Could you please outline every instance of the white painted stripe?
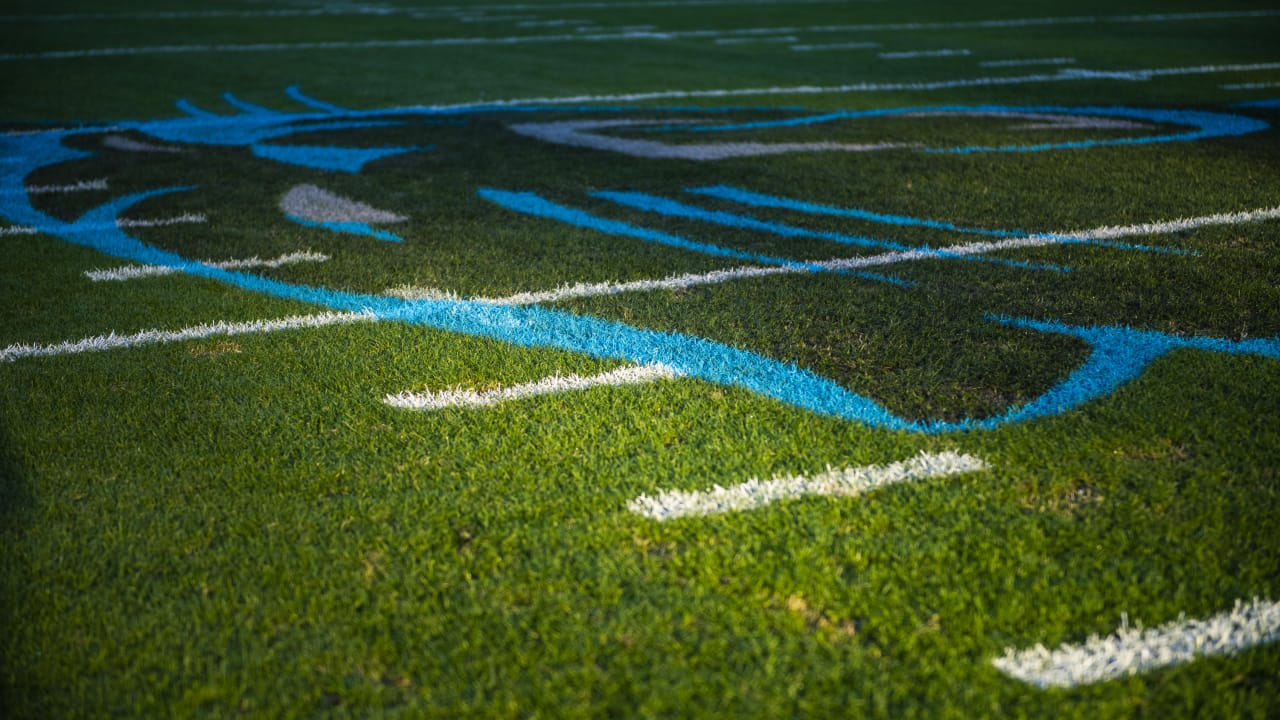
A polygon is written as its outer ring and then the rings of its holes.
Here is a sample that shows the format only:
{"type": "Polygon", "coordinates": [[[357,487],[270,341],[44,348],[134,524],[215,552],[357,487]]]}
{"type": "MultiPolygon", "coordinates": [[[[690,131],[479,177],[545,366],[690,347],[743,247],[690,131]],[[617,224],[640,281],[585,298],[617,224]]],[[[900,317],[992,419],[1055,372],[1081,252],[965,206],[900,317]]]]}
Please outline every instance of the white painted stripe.
{"type": "MultiPolygon", "coordinates": [[[[579,283],[545,291],[529,291],[501,297],[466,297],[469,302],[498,305],[527,305],[632,292],[647,292],[661,290],[680,290],[702,285],[711,285],[740,279],[789,274],[805,274],[811,272],[805,265],[833,269],[858,269],[918,260],[940,259],[938,252],[964,256],[984,254],[995,251],[1055,245],[1075,240],[1106,240],[1130,236],[1165,234],[1216,225],[1229,225],[1280,219],[1280,206],[1259,210],[1211,215],[1172,221],[1120,226],[1106,226],[1082,231],[1036,234],[1020,238],[966,243],[917,251],[898,251],[874,255],[816,261],[805,261],[804,265],[759,267],[745,266],[731,269],[671,276],[662,279],[621,282],[579,283]]],[[[457,300],[464,299],[456,294],[434,288],[402,286],[387,290],[384,294],[406,299],[457,300]]]]}
{"type": "MultiPolygon", "coordinates": [[[[331,259],[327,256],[310,250],[282,255],[271,259],[262,259],[255,257],[217,261],[207,260],[202,263],[212,267],[230,270],[266,268],[277,268],[296,263],[307,262],[324,262],[331,259]]],[[[168,266],[146,265],[136,265],[113,268],[85,271],[84,275],[94,282],[111,281],[120,281],[144,277],[168,275],[178,272],[178,268],[168,266]]]]}
{"type": "Polygon", "coordinates": [[[151,344],[175,342],[218,336],[233,336],[361,322],[375,322],[378,318],[372,313],[324,313],[314,315],[292,316],[274,320],[262,320],[243,322],[220,321],[171,331],[159,330],[147,330],[124,336],[113,333],[50,345],[15,344],[0,350],[0,362],[29,357],[45,357],[101,351],[151,344]]]}
{"type": "Polygon", "coordinates": [[[12,190],[6,190],[0,191],[7,195],[20,194],[32,195],[43,194],[60,194],[87,191],[108,190],[108,179],[96,179],[83,181],[65,185],[49,185],[27,186],[22,191],[12,190]]]}
{"type": "Polygon", "coordinates": [[[806,44],[792,45],[790,49],[799,52],[838,50],[861,49],[866,49],[879,47],[881,43],[871,42],[845,42],[841,43],[817,44],[806,44]]]}
{"type": "Polygon", "coordinates": [[[953,452],[934,454],[923,453],[912,459],[883,466],[862,466],[828,471],[811,477],[803,476],[786,477],[765,481],[755,479],[727,488],[715,486],[709,491],[666,491],[655,497],[641,494],[628,505],[632,512],[660,521],[692,516],[699,516],[751,510],[782,500],[814,495],[849,497],[860,495],[891,484],[942,477],[986,469],[985,463],[974,457],[953,452]]]}
{"type": "MultiPolygon", "coordinates": [[[[108,229],[114,227],[123,228],[142,228],[170,226],[177,224],[200,223],[207,222],[204,215],[188,213],[183,215],[169,218],[149,219],[131,219],[121,218],[111,224],[80,224],[75,227],[79,230],[91,230],[108,229]]],[[[0,228],[0,236],[7,235],[28,235],[40,232],[39,228],[27,226],[13,226],[6,228],[0,228]]]]}
{"type": "Polygon", "coordinates": [[[1015,67],[1041,65],[1059,65],[1074,64],[1077,60],[1067,57],[1059,57],[1057,58],[1044,58],[1016,59],[996,61],[984,61],[979,63],[979,66],[992,68],[1003,67],[1015,67]]]}
{"type": "Polygon", "coordinates": [[[480,392],[465,390],[452,390],[416,393],[408,392],[385,396],[384,403],[399,408],[428,411],[454,407],[466,407],[470,408],[491,407],[503,402],[548,394],[587,389],[602,386],[617,386],[649,383],[659,380],[677,378],[677,373],[668,367],[658,364],[640,366],[630,366],[593,376],[583,377],[576,375],[548,377],[536,382],[480,392]]]}
{"type": "Polygon", "coordinates": [[[737,38],[719,38],[715,40],[715,44],[720,45],[749,44],[762,43],[791,43],[796,42],[797,38],[793,35],[785,35],[776,37],[759,37],[737,38]]]}
{"type": "Polygon", "coordinates": [[[1251,647],[1280,640],[1280,603],[1255,599],[1247,604],[1237,599],[1233,610],[1202,619],[1180,620],[1147,630],[1131,629],[1124,625],[1107,638],[1091,637],[1081,644],[1064,644],[1050,651],[1041,645],[1025,650],[1007,649],[1005,656],[991,660],[995,667],[1010,676],[1041,688],[1058,687],[1067,688],[1117,679],[1189,662],[1201,657],[1232,655],[1251,647]]]}
{"type": "Polygon", "coordinates": [[[971,54],[969,50],[965,49],[939,49],[936,50],[902,51],[888,52],[882,52],[877,55],[882,59],[906,59],[925,58],[944,57],[967,56],[971,54]]]}
{"type": "Polygon", "coordinates": [[[1231,90],[1254,89],[1266,89],[1280,87],[1280,82],[1258,82],[1254,83],[1250,83],[1228,84],[1220,85],[1220,89],[1231,90]]]}

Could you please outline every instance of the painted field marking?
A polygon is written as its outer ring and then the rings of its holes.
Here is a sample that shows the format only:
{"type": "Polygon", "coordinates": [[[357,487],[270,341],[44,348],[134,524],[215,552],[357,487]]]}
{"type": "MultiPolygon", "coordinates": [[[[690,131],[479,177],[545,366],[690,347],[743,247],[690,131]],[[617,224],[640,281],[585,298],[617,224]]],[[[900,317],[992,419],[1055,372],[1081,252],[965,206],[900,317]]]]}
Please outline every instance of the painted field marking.
{"type": "Polygon", "coordinates": [[[1057,687],[1066,688],[1108,681],[1192,661],[1198,658],[1230,655],[1252,647],[1280,640],[1280,603],[1255,599],[1247,603],[1237,600],[1233,610],[1202,619],[1181,620],[1145,630],[1122,627],[1106,638],[1091,637],[1083,643],[1062,645],[1052,650],[1039,646],[1025,650],[1007,649],[1006,655],[992,660],[992,664],[1007,675],[1041,688],[1057,687]]]}
{"type": "Polygon", "coordinates": [[[243,322],[218,321],[172,331],[160,330],[147,330],[124,336],[113,333],[48,345],[14,344],[0,350],[0,362],[29,357],[44,357],[94,352],[152,344],[176,342],[219,336],[233,336],[363,322],[374,322],[379,319],[375,314],[360,312],[327,312],[313,315],[291,316],[274,320],[259,320],[243,322]]]}
{"type": "Polygon", "coordinates": [[[634,499],[628,506],[632,512],[660,521],[693,516],[700,516],[752,510],[783,500],[815,495],[847,497],[860,495],[891,484],[943,477],[987,469],[987,465],[977,458],[953,452],[934,454],[923,453],[912,459],[881,466],[860,466],[828,471],[814,476],[793,476],[764,481],[754,479],[726,488],[718,485],[707,491],[667,491],[654,496],[642,495],[634,499]]]}
{"type": "Polygon", "coordinates": [[[947,57],[967,56],[972,53],[967,49],[940,49],[936,50],[903,51],[883,52],[879,53],[878,57],[882,59],[909,59],[924,58],[947,57]]]}
{"type": "Polygon", "coordinates": [[[753,44],[760,43],[792,43],[797,41],[797,37],[793,35],[782,35],[784,36],[769,37],[729,38],[719,38],[715,40],[715,44],[720,45],[753,44]]]}
{"type": "Polygon", "coordinates": [[[1076,64],[1076,59],[1068,57],[1058,57],[1056,58],[1039,58],[1017,59],[994,61],[983,61],[978,63],[980,67],[996,68],[1003,67],[1016,67],[1040,65],[1059,65],[1076,64]]]}
{"type": "MultiPolygon", "coordinates": [[[[162,227],[180,224],[195,224],[207,222],[205,215],[191,213],[187,213],[182,215],[168,218],[148,219],[137,219],[119,218],[113,223],[84,224],[80,226],[85,230],[119,228],[141,228],[162,227]]],[[[5,228],[0,228],[0,236],[7,235],[23,235],[36,234],[42,232],[40,228],[29,226],[12,226],[5,228]]]]}
{"type": "MultiPolygon", "coordinates": [[[[546,291],[528,291],[502,297],[466,297],[467,302],[503,306],[531,305],[633,292],[686,289],[697,286],[710,285],[741,279],[808,273],[807,268],[779,266],[766,267],[745,266],[736,268],[670,276],[666,278],[623,282],[577,283],[546,291]]],[[[947,246],[944,251],[952,256],[974,255],[996,251],[1064,244],[1073,240],[1110,239],[1136,235],[1157,235],[1217,225],[1231,225],[1280,219],[1280,206],[1271,208],[1197,217],[1173,221],[1120,226],[1105,226],[1083,231],[1036,234],[993,241],[983,241],[947,246]]],[[[926,259],[937,259],[937,253],[915,250],[852,258],[834,258],[813,264],[835,267],[875,267],[926,259]]],[[[456,294],[439,289],[404,286],[387,290],[384,294],[410,300],[463,300],[456,294]]]]}
{"type": "Polygon", "coordinates": [[[815,44],[804,44],[792,45],[790,49],[799,52],[829,51],[840,50],[863,49],[868,49],[879,47],[881,43],[871,42],[843,42],[841,43],[815,44]]]}
{"type": "Polygon", "coordinates": [[[1229,84],[1219,85],[1220,89],[1231,90],[1254,89],[1267,89],[1280,87],[1280,82],[1258,82],[1254,83],[1247,83],[1229,84]]]}
{"type": "Polygon", "coordinates": [[[74,184],[25,186],[21,191],[5,189],[0,191],[6,195],[21,194],[33,195],[40,194],[61,194],[88,191],[108,190],[108,179],[102,178],[91,180],[79,181],[74,184]]]}
{"type": "MultiPolygon", "coordinates": [[[[203,265],[229,270],[265,268],[272,269],[303,262],[324,262],[330,260],[329,256],[309,251],[302,251],[283,255],[270,259],[262,259],[255,257],[217,261],[207,260],[201,261],[203,265]]],[[[122,281],[137,278],[166,275],[180,272],[180,268],[157,265],[134,265],[113,268],[85,271],[84,276],[95,282],[110,281],[122,281]]]]}
{"type": "Polygon", "coordinates": [[[832,32],[850,33],[904,30],[988,29],[1079,24],[1163,22],[1191,20],[1260,18],[1280,16],[1280,10],[1259,10],[1100,17],[1088,16],[1028,18],[1020,19],[952,22],[755,28],[728,30],[699,30],[586,34],[524,35],[497,37],[421,38],[394,40],[330,41],[275,43],[195,44],[105,48],[0,54],[0,61],[89,58],[93,57],[188,53],[265,52],[320,50],[420,48],[461,46],[537,44],[574,42],[659,41],[740,36],[832,32]]]}
{"type": "Polygon", "coordinates": [[[384,402],[391,406],[405,409],[427,411],[456,407],[477,408],[492,407],[504,402],[543,395],[590,389],[595,387],[645,384],[661,380],[678,378],[678,373],[660,363],[639,366],[628,366],[596,375],[584,377],[576,375],[560,376],[551,376],[535,382],[478,392],[469,390],[447,390],[435,392],[405,392],[384,397],[384,402]]]}

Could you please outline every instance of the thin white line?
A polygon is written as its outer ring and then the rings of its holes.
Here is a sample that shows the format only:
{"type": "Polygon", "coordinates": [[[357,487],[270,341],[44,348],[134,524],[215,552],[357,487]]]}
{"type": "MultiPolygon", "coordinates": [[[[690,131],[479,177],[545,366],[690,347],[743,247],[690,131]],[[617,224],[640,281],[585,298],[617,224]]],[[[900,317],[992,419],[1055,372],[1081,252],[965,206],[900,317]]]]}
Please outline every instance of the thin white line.
{"type": "MultiPolygon", "coordinates": [[[[303,262],[326,262],[330,257],[319,253],[304,251],[287,254],[271,259],[261,259],[257,257],[219,261],[202,261],[205,265],[229,270],[238,269],[277,268],[291,264],[303,262]]],[[[84,275],[94,282],[111,281],[121,281],[144,277],[168,275],[178,272],[179,268],[168,266],[142,265],[140,266],[123,266],[114,268],[85,271],[84,275]]]]}
{"type": "Polygon", "coordinates": [[[638,366],[629,366],[597,375],[585,377],[576,375],[548,377],[536,382],[480,392],[465,390],[450,390],[418,393],[406,392],[385,397],[384,402],[391,406],[405,409],[429,411],[453,407],[491,407],[503,402],[547,394],[586,389],[601,386],[616,386],[648,383],[664,379],[674,379],[678,375],[671,368],[658,364],[638,366]]]}
{"type": "Polygon", "coordinates": [[[0,60],[64,59],[153,54],[362,49],[414,48],[446,46],[504,45],[563,42],[608,42],[624,40],[665,40],[752,35],[771,35],[826,32],[870,32],[874,31],[1028,27],[1067,24],[1095,24],[1105,22],[1160,22],[1182,20],[1260,18],[1280,15],[1280,11],[1257,11],[1172,14],[1141,16],[1093,17],[1089,16],[930,23],[757,28],[732,30],[708,30],[589,34],[532,35],[497,37],[420,38],[416,39],[285,43],[170,45],[0,54],[0,60]]]}
{"type": "Polygon", "coordinates": [[[1280,82],[1258,82],[1256,83],[1250,83],[1228,84],[1220,85],[1220,89],[1229,90],[1264,89],[1280,87],[1280,82]]]}
{"type": "MultiPolygon", "coordinates": [[[[660,290],[680,290],[702,285],[712,285],[739,279],[788,274],[805,274],[812,271],[804,265],[835,269],[853,269],[888,265],[910,261],[939,258],[939,252],[955,255],[977,255],[994,251],[1054,245],[1076,240],[1106,240],[1129,236],[1165,234],[1214,225],[1229,225],[1280,219],[1280,206],[1258,210],[1219,214],[1171,221],[1121,226],[1106,226],[1082,231],[1036,234],[1025,237],[967,243],[925,250],[888,252],[875,255],[807,262],[803,265],[762,267],[746,266],[731,269],[671,276],[662,279],[621,282],[579,283],[545,291],[522,292],[507,296],[465,298],[470,302],[495,305],[525,305],[557,302],[571,299],[660,290]]],[[[411,300],[461,300],[458,295],[434,288],[403,286],[387,290],[384,294],[411,300]]]]}
{"type": "Polygon", "coordinates": [[[996,61],[984,61],[979,63],[980,67],[996,68],[1001,67],[1015,67],[1039,65],[1059,65],[1074,64],[1077,60],[1067,57],[1059,57],[1057,58],[1046,58],[1016,59],[996,61]]]}
{"type": "Polygon", "coordinates": [[[937,50],[903,51],[887,52],[882,52],[877,55],[882,59],[906,59],[925,58],[944,57],[967,56],[971,54],[969,50],[965,49],[939,49],[937,50]]]}
{"type": "Polygon", "coordinates": [[[0,350],[0,362],[11,361],[27,357],[44,357],[100,351],[150,344],[175,342],[217,336],[229,336],[325,326],[339,324],[377,321],[377,316],[372,313],[323,313],[314,315],[292,316],[274,320],[262,320],[234,323],[222,321],[185,328],[176,331],[146,330],[130,335],[121,336],[113,333],[50,345],[15,344],[0,350]]]}
{"type": "Polygon", "coordinates": [[[91,180],[79,181],[73,184],[63,185],[49,185],[27,186],[20,191],[16,190],[5,190],[1,191],[4,195],[23,194],[31,195],[42,194],[57,194],[89,191],[108,190],[108,182],[106,178],[91,180]]]}
{"type": "Polygon", "coordinates": [[[841,43],[819,44],[806,44],[792,45],[790,50],[800,52],[838,50],[861,49],[867,49],[879,47],[881,43],[871,42],[845,42],[841,43]]]}
{"type": "Polygon", "coordinates": [[[1051,651],[1040,645],[1023,651],[1007,648],[1005,656],[991,660],[994,666],[1008,675],[1041,688],[1056,687],[1067,688],[1112,680],[1192,661],[1201,657],[1230,655],[1251,647],[1280,640],[1280,603],[1255,599],[1247,604],[1237,599],[1233,610],[1202,619],[1181,620],[1146,630],[1128,628],[1126,623],[1113,634],[1105,638],[1091,637],[1083,643],[1062,645],[1051,651]]]}
{"type": "MultiPolygon", "coordinates": [[[[78,230],[101,230],[115,227],[122,228],[136,228],[159,227],[181,224],[207,222],[204,215],[188,213],[183,215],[169,218],[151,219],[134,219],[120,218],[114,223],[79,224],[74,227],[78,230]]],[[[42,231],[38,228],[29,226],[12,226],[7,228],[0,228],[0,235],[36,234],[42,231]]]]}
{"type": "Polygon", "coordinates": [[[776,37],[758,37],[736,38],[719,38],[715,40],[715,44],[720,45],[751,44],[764,43],[789,43],[794,42],[798,39],[793,35],[784,35],[776,37]]]}
{"type": "Polygon", "coordinates": [[[862,466],[828,471],[811,477],[803,476],[782,477],[767,481],[755,479],[727,488],[716,486],[706,492],[666,491],[654,497],[642,494],[628,505],[632,512],[660,521],[692,516],[699,516],[751,510],[782,500],[814,495],[847,497],[861,495],[886,485],[971,472],[986,469],[985,463],[974,457],[953,452],[934,454],[923,453],[915,458],[882,466],[862,466]]]}

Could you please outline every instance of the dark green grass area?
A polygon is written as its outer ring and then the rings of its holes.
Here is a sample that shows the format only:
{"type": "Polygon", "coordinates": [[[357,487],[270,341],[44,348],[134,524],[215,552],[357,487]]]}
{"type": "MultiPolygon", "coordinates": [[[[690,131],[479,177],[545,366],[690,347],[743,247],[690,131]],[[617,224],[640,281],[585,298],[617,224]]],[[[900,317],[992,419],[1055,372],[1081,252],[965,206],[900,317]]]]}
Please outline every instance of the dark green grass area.
{"type": "MultiPolygon", "coordinates": [[[[400,391],[504,388],[565,374],[596,375],[626,363],[383,321],[0,362],[0,717],[435,717],[1268,718],[1280,714],[1280,646],[1274,644],[1076,689],[1042,690],[1002,675],[990,662],[1010,648],[1049,646],[1228,611],[1237,600],[1280,600],[1280,362],[1257,356],[1175,350],[1109,395],[1057,415],[987,431],[911,435],[816,415],[735,387],[686,378],[524,399],[485,409],[397,410],[382,401],[400,391]],[[983,459],[988,469],[841,498],[807,497],[748,512],[657,522],[628,509],[635,497],[890,462],[951,449],[983,459]]],[[[257,159],[247,148],[185,146],[175,153],[112,150],[109,136],[167,145],[134,130],[93,128],[66,141],[91,155],[25,177],[28,187],[107,178],[109,190],[32,195],[33,207],[67,221],[125,194],[182,187],[129,208],[128,220],[203,214],[207,222],[131,230],[142,241],[191,259],[268,258],[308,249],[331,259],[259,272],[285,282],[372,294],[403,286],[484,298],[583,284],[653,279],[750,265],[510,211],[479,197],[479,187],[529,193],[612,220],[742,252],[802,261],[860,257],[882,250],[659,216],[591,195],[602,190],[638,192],[805,229],[942,249],[995,237],[743,206],[688,191],[718,184],[838,207],[1024,233],[1076,231],[1276,207],[1280,193],[1280,136],[1275,127],[1235,138],[1028,153],[798,153],[710,162],[646,159],[546,143],[512,132],[513,123],[615,118],[715,124],[800,117],[815,111],[965,105],[1119,105],[1239,114],[1280,126],[1280,110],[1239,104],[1273,97],[1276,68],[1118,78],[1062,76],[1061,70],[1136,70],[1279,62],[1280,16],[1119,22],[1114,16],[1275,9],[1273,2],[816,2],[671,6],[548,2],[478,4],[386,2],[379,13],[326,5],[328,13],[265,18],[260,11],[316,9],[285,2],[9,2],[0,14],[0,55],[161,46],[521,37],[523,42],[0,59],[0,129],[178,117],[177,99],[229,116],[225,93],[282,112],[307,112],[284,89],[360,110],[545,97],[541,107],[388,115],[399,125],[332,132],[307,123],[271,144],[421,147],[344,174],[257,159]],[[377,227],[404,237],[396,243],[301,226],[282,217],[280,198],[303,183],[409,217],[377,227]],[[846,92],[608,99],[629,92],[861,85],[846,92]],[[656,33],[719,30],[739,34],[528,42],[535,36],[589,36],[644,25],[656,33]],[[972,21],[1096,15],[1094,23],[975,25],[972,21]],[[984,61],[1071,56],[1063,66],[986,67],[984,61]],[[878,53],[966,48],[966,56],[889,60],[878,53]],[[795,41],[716,43],[772,27],[795,41]],[[874,42],[872,48],[798,51],[793,45],[874,42]],[[929,83],[1034,77],[1004,84],[939,87],[929,83]],[[170,11],[260,14],[161,17],[170,11]]],[[[716,341],[809,369],[911,420],[988,419],[1036,398],[1080,367],[1092,350],[1077,338],[1001,325],[998,316],[1239,340],[1280,337],[1280,221],[1121,237],[1171,254],[1069,244],[990,252],[990,258],[1065,266],[1067,273],[936,258],[871,267],[910,286],[827,273],[783,275],[695,287],[558,301],[552,309],[716,341]]],[[[43,234],[0,234],[0,347],[319,313],[323,309],[179,275],[94,284],[83,273],[125,263],[43,234]]],[[[615,127],[600,134],[668,142],[897,142],[944,148],[1145,136],[1171,128],[1024,130],[1021,118],[875,117],[802,127],[717,133],[615,127]]]]}

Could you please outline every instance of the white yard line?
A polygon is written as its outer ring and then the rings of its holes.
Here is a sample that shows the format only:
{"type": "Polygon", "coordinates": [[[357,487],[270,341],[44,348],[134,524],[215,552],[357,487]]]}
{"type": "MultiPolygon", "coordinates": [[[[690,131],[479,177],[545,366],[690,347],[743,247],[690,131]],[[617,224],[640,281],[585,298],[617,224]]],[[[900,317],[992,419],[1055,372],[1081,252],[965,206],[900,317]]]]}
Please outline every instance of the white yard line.
{"type": "Polygon", "coordinates": [[[879,47],[881,43],[871,42],[843,42],[841,43],[815,44],[804,44],[792,45],[790,49],[799,52],[830,51],[839,50],[862,49],[867,49],[879,47]]]}
{"type": "Polygon", "coordinates": [[[912,459],[883,466],[864,466],[832,470],[812,476],[793,476],[764,481],[753,479],[727,488],[716,486],[707,491],[667,491],[656,496],[640,495],[628,505],[632,512],[660,521],[693,516],[700,516],[752,510],[783,500],[815,495],[847,497],[861,495],[887,485],[985,470],[986,464],[974,457],[953,452],[922,454],[912,459]]]}
{"type": "Polygon", "coordinates": [[[935,50],[902,51],[886,52],[882,52],[877,55],[882,59],[909,59],[924,58],[947,57],[967,56],[972,53],[967,49],[939,49],[935,50]]]}
{"type": "Polygon", "coordinates": [[[1091,637],[1083,643],[1064,644],[1050,651],[1041,645],[1022,651],[1009,648],[1004,656],[991,661],[996,668],[1010,676],[1041,688],[1057,687],[1068,688],[1112,680],[1192,661],[1201,657],[1232,655],[1248,648],[1280,640],[1280,603],[1255,599],[1247,603],[1237,600],[1233,610],[1202,619],[1181,620],[1145,630],[1122,627],[1106,638],[1091,637]]]}
{"type": "Polygon", "coordinates": [[[171,331],[161,330],[146,330],[128,335],[108,334],[48,345],[14,344],[0,350],[0,363],[30,357],[44,357],[85,353],[152,344],[175,342],[219,336],[231,336],[362,322],[374,322],[378,318],[371,313],[322,313],[314,315],[292,316],[274,320],[260,320],[244,322],[232,322],[220,321],[171,331]]]}
{"type": "Polygon", "coordinates": [[[1017,59],[994,61],[984,61],[979,63],[980,67],[996,68],[1001,67],[1016,67],[1040,65],[1063,65],[1074,64],[1077,60],[1067,57],[1057,57],[1055,58],[1039,58],[1017,59]]]}
{"type": "MultiPolygon", "coordinates": [[[[1270,208],[1124,226],[1104,226],[1088,230],[1057,233],[1032,234],[1025,237],[966,243],[917,251],[897,251],[873,255],[806,262],[807,265],[836,270],[875,267],[917,260],[939,259],[939,251],[954,255],[977,255],[994,251],[1061,244],[1076,240],[1107,240],[1130,236],[1164,234],[1217,225],[1231,225],[1280,219],[1280,206],[1270,208]]],[[[748,266],[702,273],[681,274],[659,279],[621,282],[578,283],[550,290],[522,292],[506,296],[464,298],[468,301],[496,305],[527,305],[632,292],[647,292],[661,290],[680,290],[702,285],[712,285],[740,279],[789,274],[805,274],[812,271],[802,265],[764,267],[748,266]]],[[[404,286],[387,290],[385,294],[406,299],[464,299],[455,294],[435,288],[404,286]]]]}
{"type": "MultiPolygon", "coordinates": [[[[282,255],[271,259],[262,259],[255,257],[218,261],[206,260],[202,264],[228,270],[268,268],[277,268],[292,264],[304,262],[324,262],[330,259],[328,256],[310,251],[304,251],[282,255]]],[[[133,265],[113,268],[85,271],[84,275],[94,282],[111,281],[121,281],[138,278],[167,275],[179,272],[179,268],[169,266],[147,265],[133,265]]]]}
{"type": "MultiPolygon", "coordinates": [[[[206,217],[200,214],[188,213],[183,215],[168,218],[146,219],[136,219],[120,218],[115,223],[105,224],[82,224],[75,227],[80,230],[90,230],[115,228],[144,228],[169,226],[179,224],[196,224],[206,222],[206,217]]],[[[0,236],[7,235],[28,235],[42,232],[39,228],[28,226],[12,226],[5,228],[0,228],[0,236]]]]}
{"type": "Polygon", "coordinates": [[[480,392],[460,389],[418,393],[406,392],[385,397],[384,402],[391,406],[406,409],[427,411],[455,407],[477,408],[494,406],[504,402],[543,395],[598,387],[642,384],[678,377],[674,370],[662,365],[653,364],[641,366],[630,366],[592,376],[583,377],[576,375],[547,377],[536,382],[494,389],[480,392]]]}
{"type": "Polygon", "coordinates": [[[57,185],[47,185],[25,186],[22,191],[14,190],[4,190],[0,192],[8,195],[19,194],[33,195],[42,194],[61,194],[77,192],[108,190],[108,179],[102,178],[98,179],[79,181],[73,184],[57,185]]]}
{"type": "Polygon", "coordinates": [[[380,49],[574,42],[611,42],[633,40],[667,40],[762,35],[834,32],[852,33],[909,30],[935,30],[1030,27],[1076,24],[1135,23],[1225,19],[1248,19],[1280,16],[1280,10],[1258,10],[1098,17],[1092,16],[1052,17],[929,23],[903,23],[754,28],[727,30],[706,30],[505,36],[488,37],[419,38],[396,40],[333,41],[327,42],[199,44],[105,48],[0,54],[0,60],[32,60],[189,53],[267,52],[314,50],[380,49]]]}

